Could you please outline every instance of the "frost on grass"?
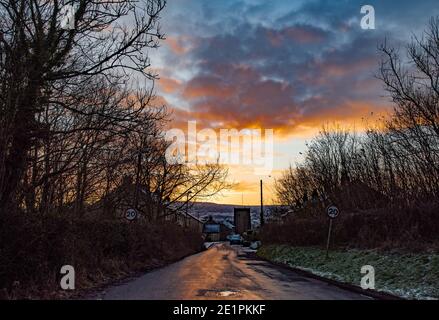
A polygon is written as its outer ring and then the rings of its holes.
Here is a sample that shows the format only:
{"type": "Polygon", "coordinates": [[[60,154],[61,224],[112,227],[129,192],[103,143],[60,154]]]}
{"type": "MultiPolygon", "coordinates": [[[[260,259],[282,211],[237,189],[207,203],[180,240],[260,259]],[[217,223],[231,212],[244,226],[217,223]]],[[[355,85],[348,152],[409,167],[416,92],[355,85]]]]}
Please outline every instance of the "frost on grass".
{"type": "Polygon", "coordinates": [[[376,290],[391,293],[403,297],[413,299],[439,299],[439,254],[431,254],[385,253],[374,250],[343,250],[331,251],[329,259],[325,260],[325,250],[312,247],[291,247],[284,245],[272,245],[261,248],[258,252],[262,257],[313,273],[317,275],[342,282],[360,286],[361,277],[363,276],[360,272],[362,266],[371,264],[375,269],[375,280],[376,290]]]}

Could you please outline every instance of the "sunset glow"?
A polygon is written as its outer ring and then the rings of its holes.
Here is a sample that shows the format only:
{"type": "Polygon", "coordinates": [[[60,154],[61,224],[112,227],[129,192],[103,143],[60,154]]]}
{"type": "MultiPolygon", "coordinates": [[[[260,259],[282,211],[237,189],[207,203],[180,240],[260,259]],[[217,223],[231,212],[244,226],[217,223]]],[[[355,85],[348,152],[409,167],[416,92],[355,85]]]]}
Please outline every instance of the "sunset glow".
{"type": "MultiPolygon", "coordinates": [[[[200,128],[211,128],[218,131],[222,128],[248,128],[275,129],[274,171],[270,178],[251,176],[251,169],[244,166],[230,168],[230,179],[236,186],[211,200],[223,203],[241,204],[243,190],[245,204],[259,204],[259,179],[267,180],[266,201],[273,202],[272,183],[279,172],[300,159],[306,143],[324,124],[338,124],[351,127],[360,132],[369,124],[393,108],[385,95],[380,82],[375,77],[380,61],[377,47],[387,36],[397,40],[406,38],[410,31],[419,30],[419,26],[428,21],[428,16],[423,17],[424,21],[414,24],[415,19],[409,19],[431,8],[431,1],[425,1],[399,15],[393,14],[393,1],[371,1],[378,13],[377,30],[363,30],[360,26],[361,1],[347,1],[341,6],[329,1],[246,1],[242,0],[216,1],[202,1],[180,0],[177,5],[167,7],[162,18],[166,37],[161,47],[152,54],[152,63],[159,71],[160,77],[157,88],[159,99],[173,111],[173,122],[169,125],[174,128],[187,128],[187,121],[196,120],[200,128]]],[[[410,2],[402,1],[401,6],[408,7],[410,2]]]]}

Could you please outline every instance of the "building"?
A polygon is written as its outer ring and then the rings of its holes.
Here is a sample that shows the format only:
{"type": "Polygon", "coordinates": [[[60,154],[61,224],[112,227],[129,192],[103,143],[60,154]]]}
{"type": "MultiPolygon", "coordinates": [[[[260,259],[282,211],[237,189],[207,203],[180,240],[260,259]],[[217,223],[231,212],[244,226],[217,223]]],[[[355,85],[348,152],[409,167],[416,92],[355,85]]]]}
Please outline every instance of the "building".
{"type": "Polygon", "coordinates": [[[209,220],[204,224],[203,229],[203,233],[205,236],[205,241],[210,242],[215,242],[220,241],[220,224],[214,221],[212,217],[209,217],[209,220]]]}
{"type": "Polygon", "coordinates": [[[189,213],[178,211],[179,212],[175,212],[175,217],[177,221],[177,224],[185,228],[198,232],[203,232],[204,225],[202,221],[189,213]]]}
{"type": "Polygon", "coordinates": [[[125,215],[128,209],[136,209],[138,218],[159,221],[165,221],[176,224],[186,229],[202,233],[204,222],[184,210],[167,206],[160,199],[160,197],[157,193],[149,192],[147,187],[142,185],[137,186],[128,175],[123,180],[120,186],[111,192],[101,201],[95,205],[97,211],[100,211],[102,215],[111,216],[121,219],[125,222],[125,215]]]}
{"type": "Polygon", "coordinates": [[[209,217],[209,218],[204,224],[203,229],[203,233],[205,236],[205,241],[212,242],[222,241],[226,241],[227,240],[227,236],[233,233],[233,228],[223,223],[217,222],[211,217],[209,217]]]}
{"type": "Polygon", "coordinates": [[[251,221],[250,208],[234,208],[234,220],[235,232],[242,235],[246,231],[251,229],[251,221]]]}

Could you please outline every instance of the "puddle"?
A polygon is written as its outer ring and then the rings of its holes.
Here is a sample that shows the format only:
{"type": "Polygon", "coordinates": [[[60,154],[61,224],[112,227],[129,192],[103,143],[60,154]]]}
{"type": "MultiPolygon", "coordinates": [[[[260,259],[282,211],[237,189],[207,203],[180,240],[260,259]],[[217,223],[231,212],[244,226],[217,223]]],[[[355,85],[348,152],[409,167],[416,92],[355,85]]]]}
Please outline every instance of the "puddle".
{"type": "Polygon", "coordinates": [[[218,293],[220,294],[219,295],[223,297],[227,297],[230,296],[235,295],[238,293],[234,291],[222,291],[218,293]]]}
{"type": "Polygon", "coordinates": [[[213,297],[224,297],[239,296],[239,291],[230,289],[202,289],[198,290],[198,296],[213,297]]]}

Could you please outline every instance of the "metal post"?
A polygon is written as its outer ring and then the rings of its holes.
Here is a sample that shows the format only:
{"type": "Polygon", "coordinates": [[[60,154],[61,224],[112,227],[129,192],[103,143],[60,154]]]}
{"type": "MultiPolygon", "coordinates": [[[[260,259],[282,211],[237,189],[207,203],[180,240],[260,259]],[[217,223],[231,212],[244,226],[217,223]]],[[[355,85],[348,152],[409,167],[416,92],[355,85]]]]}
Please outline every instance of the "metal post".
{"type": "Polygon", "coordinates": [[[141,151],[139,150],[137,162],[137,168],[135,186],[135,204],[134,206],[137,211],[138,208],[139,197],[140,179],[141,170],[142,156],[141,151]]]}
{"type": "Polygon", "coordinates": [[[184,225],[185,223],[185,228],[187,228],[188,211],[189,198],[189,194],[187,194],[186,208],[186,212],[184,225]]]}
{"type": "Polygon", "coordinates": [[[326,251],[326,255],[325,259],[328,259],[329,255],[330,240],[332,229],[332,227],[333,219],[330,219],[329,226],[327,242],[326,251]]]}
{"type": "Polygon", "coordinates": [[[260,195],[261,207],[260,218],[260,222],[261,228],[264,224],[264,216],[263,199],[263,182],[261,178],[260,183],[260,195]]]}
{"type": "Polygon", "coordinates": [[[184,223],[186,228],[188,225],[187,220],[188,222],[188,211],[189,201],[189,197],[192,193],[192,191],[189,191],[186,196],[187,196],[186,207],[186,213],[185,218],[184,220],[186,221],[184,223]]]}

